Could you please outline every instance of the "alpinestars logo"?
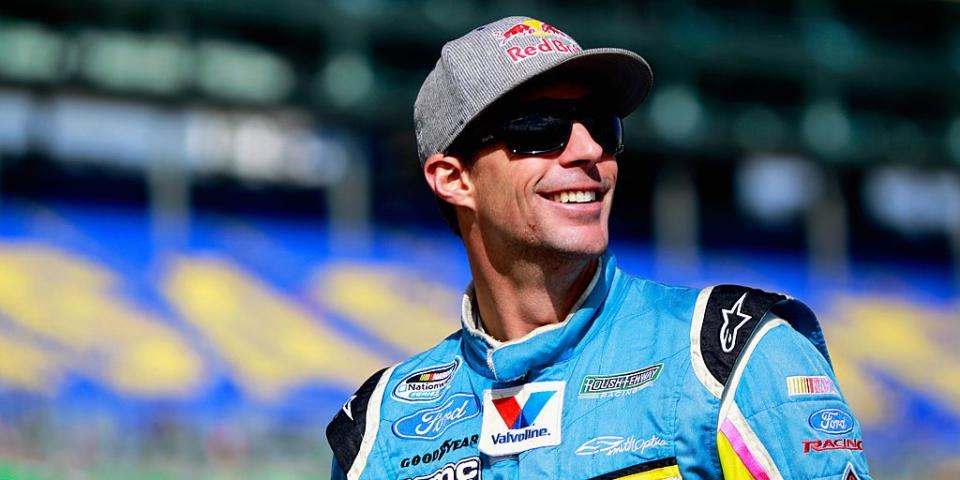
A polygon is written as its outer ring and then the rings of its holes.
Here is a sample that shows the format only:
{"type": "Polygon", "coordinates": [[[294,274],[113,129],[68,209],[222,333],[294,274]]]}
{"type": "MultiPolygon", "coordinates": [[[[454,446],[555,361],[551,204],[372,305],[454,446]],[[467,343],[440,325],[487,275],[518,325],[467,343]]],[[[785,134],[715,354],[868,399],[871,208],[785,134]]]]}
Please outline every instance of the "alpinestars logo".
{"type": "Polygon", "coordinates": [[[484,391],[484,404],[480,451],[493,456],[508,455],[543,446],[559,445],[561,440],[561,420],[564,382],[536,382],[517,387],[484,391]]]}
{"type": "Polygon", "coordinates": [[[844,473],[842,475],[841,480],[861,480],[861,477],[857,473],[852,463],[848,462],[845,469],[844,473]]]}
{"type": "Polygon", "coordinates": [[[354,420],[352,413],[352,402],[356,397],[356,395],[352,395],[346,402],[342,407],[342,411],[347,415],[350,420],[354,420]]]}
{"type": "Polygon", "coordinates": [[[744,300],[746,299],[747,293],[744,293],[734,304],[730,309],[721,309],[724,320],[720,330],[720,341],[722,350],[726,353],[730,353],[734,349],[739,329],[753,317],[746,314],[741,311],[744,300]],[[732,314],[736,315],[737,319],[734,320],[738,322],[731,332],[729,328],[732,314]]]}

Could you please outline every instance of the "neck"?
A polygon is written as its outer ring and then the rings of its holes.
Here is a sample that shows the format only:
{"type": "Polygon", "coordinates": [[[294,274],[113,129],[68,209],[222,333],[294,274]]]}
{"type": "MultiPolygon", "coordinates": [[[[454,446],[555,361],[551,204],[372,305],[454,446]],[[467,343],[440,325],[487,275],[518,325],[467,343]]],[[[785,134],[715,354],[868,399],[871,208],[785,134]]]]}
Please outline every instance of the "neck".
{"type": "Polygon", "coordinates": [[[504,254],[502,250],[491,255],[492,249],[471,249],[468,243],[468,255],[473,276],[477,305],[484,330],[496,340],[507,341],[522,337],[538,327],[563,321],[592,280],[599,261],[595,256],[575,256],[554,252],[528,252],[517,255],[504,254]]]}

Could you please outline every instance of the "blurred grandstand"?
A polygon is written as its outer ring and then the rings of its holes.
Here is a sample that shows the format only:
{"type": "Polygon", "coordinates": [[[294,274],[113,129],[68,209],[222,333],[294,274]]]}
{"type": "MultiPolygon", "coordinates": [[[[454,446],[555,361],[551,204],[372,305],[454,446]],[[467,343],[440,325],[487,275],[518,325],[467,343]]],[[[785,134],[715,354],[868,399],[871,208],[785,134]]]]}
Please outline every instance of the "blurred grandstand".
{"type": "Polygon", "coordinates": [[[330,458],[322,429],[346,397],[373,371],[428,346],[457,328],[458,298],[470,275],[456,239],[446,232],[418,169],[412,125],[412,100],[445,41],[490,20],[517,12],[542,18],[572,33],[585,46],[621,46],[643,53],[658,75],[652,98],[627,121],[628,134],[613,220],[614,250],[627,270],[664,281],[701,286],[721,282],[745,283],[798,296],[819,311],[843,388],[864,426],[865,441],[875,478],[960,478],[960,2],[712,1],[571,2],[304,0],[5,0],[0,15],[0,479],[316,478],[325,476],[330,458]]]}

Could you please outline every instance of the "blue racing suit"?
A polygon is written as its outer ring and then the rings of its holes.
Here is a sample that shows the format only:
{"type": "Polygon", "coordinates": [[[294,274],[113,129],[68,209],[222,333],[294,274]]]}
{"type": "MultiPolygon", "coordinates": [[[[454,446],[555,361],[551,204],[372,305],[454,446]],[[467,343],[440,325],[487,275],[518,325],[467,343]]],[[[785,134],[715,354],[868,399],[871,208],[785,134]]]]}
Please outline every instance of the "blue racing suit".
{"type": "Polygon", "coordinates": [[[612,256],[604,254],[593,280],[564,322],[539,328],[520,339],[500,343],[482,331],[471,287],[463,299],[462,328],[432,349],[371,376],[347,402],[326,430],[334,454],[333,477],[356,479],[441,479],[445,480],[534,478],[727,479],[870,479],[859,425],[838,388],[818,322],[806,306],[788,297],[742,286],[722,285],[700,290],[665,285],[631,276],[618,269],[612,256]]]}

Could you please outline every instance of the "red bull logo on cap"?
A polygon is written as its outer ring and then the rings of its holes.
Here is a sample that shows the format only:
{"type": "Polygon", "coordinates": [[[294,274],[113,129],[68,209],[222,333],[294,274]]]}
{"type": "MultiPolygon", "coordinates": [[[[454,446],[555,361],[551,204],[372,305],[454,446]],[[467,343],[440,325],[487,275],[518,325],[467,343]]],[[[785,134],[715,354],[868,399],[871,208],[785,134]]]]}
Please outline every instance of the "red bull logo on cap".
{"type": "Polygon", "coordinates": [[[527,36],[533,36],[542,37],[550,35],[556,35],[568,38],[568,36],[558,29],[544,22],[534,19],[530,19],[514,25],[503,31],[498,31],[493,33],[495,37],[499,39],[501,46],[505,45],[512,39],[527,36]]]}
{"type": "Polygon", "coordinates": [[[579,45],[563,32],[555,27],[539,20],[529,19],[510,27],[503,31],[493,32],[494,37],[498,40],[501,46],[506,46],[514,40],[524,38],[536,40],[533,44],[511,46],[503,50],[514,64],[536,55],[557,53],[566,54],[575,53],[581,51],[579,45]]]}

